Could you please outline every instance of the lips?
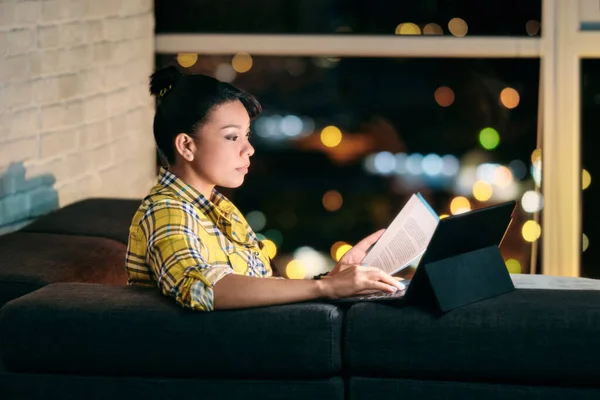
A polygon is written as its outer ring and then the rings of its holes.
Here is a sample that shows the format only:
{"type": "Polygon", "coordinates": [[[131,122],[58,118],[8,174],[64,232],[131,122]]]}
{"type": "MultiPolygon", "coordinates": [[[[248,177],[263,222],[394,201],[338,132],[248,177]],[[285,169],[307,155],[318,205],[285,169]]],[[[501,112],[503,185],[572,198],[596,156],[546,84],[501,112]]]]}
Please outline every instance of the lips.
{"type": "Polygon", "coordinates": [[[249,164],[247,164],[247,165],[236,168],[236,170],[241,172],[246,173],[248,172],[249,164]]]}

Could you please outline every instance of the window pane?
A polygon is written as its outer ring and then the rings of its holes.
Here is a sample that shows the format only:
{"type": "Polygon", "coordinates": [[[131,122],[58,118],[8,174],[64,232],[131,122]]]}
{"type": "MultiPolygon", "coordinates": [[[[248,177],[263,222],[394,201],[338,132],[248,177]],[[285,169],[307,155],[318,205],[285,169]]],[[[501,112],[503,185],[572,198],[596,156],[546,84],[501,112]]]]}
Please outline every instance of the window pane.
{"type": "Polygon", "coordinates": [[[600,218],[600,210],[597,205],[599,201],[597,185],[593,180],[599,178],[600,162],[595,145],[598,132],[600,128],[598,117],[600,110],[600,60],[594,59],[582,60],[582,124],[581,128],[582,136],[582,231],[582,257],[581,276],[600,278],[600,270],[597,265],[600,249],[597,241],[600,234],[597,222],[600,218]]]}
{"type": "Polygon", "coordinates": [[[541,0],[524,1],[520,0],[487,1],[475,0],[422,0],[418,1],[358,0],[255,0],[250,2],[243,0],[191,0],[175,3],[171,0],[155,0],[157,33],[188,32],[203,33],[328,34],[343,33],[389,35],[400,33],[447,34],[485,36],[539,36],[541,15],[541,0]]]}
{"type": "MultiPolygon", "coordinates": [[[[531,164],[532,152],[536,148],[539,59],[440,59],[272,57],[201,56],[178,60],[189,66],[188,72],[205,73],[230,82],[256,95],[265,111],[253,124],[255,153],[251,170],[242,188],[225,191],[244,213],[259,211],[264,214],[267,223],[257,231],[278,243],[277,266],[286,266],[300,247],[309,246],[328,258],[335,243],[342,242],[353,244],[374,231],[388,225],[412,193],[420,191],[440,215],[462,211],[452,201],[461,195],[467,199],[467,208],[475,209],[512,199],[519,201],[515,219],[502,245],[503,254],[513,269],[528,272],[533,242],[540,233],[529,222],[524,239],[522,226],[533,217],[536,206],[531,164]],[[520,200],[526,192],[528,201],[524,208],[520,200]]],[[[158,56],[159,67],[176,61],[176,55],[158,56]]]]}

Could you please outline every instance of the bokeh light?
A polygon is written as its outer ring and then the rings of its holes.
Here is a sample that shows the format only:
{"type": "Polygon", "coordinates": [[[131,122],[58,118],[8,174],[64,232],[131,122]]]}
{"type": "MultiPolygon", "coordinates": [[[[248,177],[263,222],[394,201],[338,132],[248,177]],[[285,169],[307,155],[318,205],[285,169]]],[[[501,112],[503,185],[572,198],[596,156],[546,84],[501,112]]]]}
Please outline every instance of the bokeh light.
{"type": "Polygon", "coordinates": [[[584,233],[582,236],[582,251],[584,252],[588,249],[589,245],[589,241],[588,236],[584,233]]]}
{"type": "Polygon", "coordinates": [[[444,107],[448,107],[453,103],[455,98],[454,93],[452,89],[446,86],[440,86],[435,90],[434,95],[435,100],[440,106],[444,107]]]}
{"type": "Polygon", "coordinates": [[[345,243],[338,246],[335,252],[335,256],[334,258],[336,262],[340,260],[353,246],[352,246],[349,244],[345,243]]]}
{"type": "Polygon", "coordinates": [[[410,23],[402,23],[397,26],[395,30],[395,34],[400,35],[419,35],[421,34],[421,30],[418,25],[408,22],[410,23]]]}
{"type": "Polygon", "coordinates": [[[494,169],[494,176],[493,180],[495,185],[503,188],[509,186],[513,181],[513,176],[511,171],[508,167],[504,166],[499,166],[494,169]]]}
{"type": "Polygon", "coordinates": [[[286,276],[290,279],[304,279],[306,276],[306,268],[301,261],[293,259],[286,266],[285,270],[286,276]]]}
{"type": "Polygon", "coordinates": [[[493,193],[493,188],[488,182],[484,181],[477,181],[473,187],[473,197],[479,201],[487,201],[492,197],[493,193]]]}
{"type": "Polygon", "coordinates": [[[506,87],[501,91],[500,96],[500,101],[503,106],[509,109],[513,109],[519,105],[520,99],[519,93],[514,89],[510,87],[506,87]]]}
{"type": "Polygon", "coordinates": [[[233,68],[236,72],[240,73],[244,73],[250,70],[253,64],[253,60],[250,54],[241,52],[236,54],[233,58],[231,62],[233,68]]]}
{"type": "Polygon", "coordinates": [[[342,139],[342,133],[340,129],[335,126],[330,126],[324,127],[320,134],[321,141],[325,146],[330,147],[335,147],[341,143],[342,139]]]}
{"type": "Polygon", "coordinates": [[[514,274],[518,274],[522,273],[522,269],[521,264],[518,260],[514,259],[509,259],[505,261],[505,264],[507,268],[509,273],[514,274]]]}
{"type": "Polygon", "coordinates": [[[521,204],[523,209],[527,212],[532,213],[539,212],[543,207],[544,202],[542,194],[532,190],[529,190],[524,193],[521,199],[521,204]]]}
{"type": "Polygon", "coordinates": [[[583,190],[587,189],[590,186],[591,182],[591,174],[585,169],[583,169],[582,172],[582,188],[583,190]]]}
{"type": "Polygon", "coordinates": [[[483,148],[487,150],[491,150],[495,149],[498,145],[500,141],[500,137],[498,133],[495,129],[490,127],[486,127],[480,131],[479,138],[480,143],[483,148]]]}
{"type": "Polygon", "coordinates": [[[459,197],[456,197],[451,201],[450,208],[451,213],[455,215],[467,212],[471,210],[471,205],[469,201],[466,197],[461,196],[457,196],[459,197]]]}
{"type": "Polygon", "coordinates": [[[533,242],[537,240],[541,235],[541,227],[535,220],[530,220],[525,222],[522,228],[522,235],[525,240],[529,242],[533,242]]]}
{"type": "Polygon", "coordinates": [[[525,26],[528,36],[534,36],[538,34],[540,30],[541,26],[540,22],[536,20],[531,20],[527,21],[525,26]]]}
{"type": "Polygon", "coordinates": [[[196,63],[198,59],[198,54],[196,53],[178,53],[176,57],[176,59],[179,65],[185,68],[187,68],[191,67],[196,64],[196,63]]]}
{"type": "Polygon", "coordinates": [[[443,30],[440,25],[439,25],[435,23],[429,23],[424,26],[423,30],[423,34],[426,35],[443,35],[443,30]]]}
{"type": "Polygon", "coordinates": [[[339,210],[343,203],[343,198],[341,194],[337,191],[333,190],[329,190],[323,195],[322,199],[322,203],[324,207],[327,211],[333,212],[339,210]]]}
{"type": "Polygon", "coordinates": [[[463,37],[467,34],[468,30],[468,27],[467,22],[460,18],[453,18],[449,21],[448,26],[448,28],[450,32],[453,36],[459,37],[463,37]]]}
{"type": "Polygon", "coordinates": [[[266,217],[264,213],[260,211],[256,210],[257,211],[252,211],[248,213],[247,212],[246,219],[248,223],[255,232],[260,231],[265,227],[266,223],[266,217]]]}

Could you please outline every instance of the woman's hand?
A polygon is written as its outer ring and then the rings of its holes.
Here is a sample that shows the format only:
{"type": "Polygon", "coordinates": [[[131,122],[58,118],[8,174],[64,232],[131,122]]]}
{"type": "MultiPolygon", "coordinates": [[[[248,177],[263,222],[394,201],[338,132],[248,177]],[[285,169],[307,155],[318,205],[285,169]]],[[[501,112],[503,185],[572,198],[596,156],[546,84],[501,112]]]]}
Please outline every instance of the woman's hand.
{"type": "Polygon", "coordinates": [[[366,267],[355,265],[347,265],[344,269],[336,273],[318,281],[320,286],[320,291],[324,297],[334,299],[351,296],[366,291],[381,291],[393,293],[397,290],[402,290],[406,287],[394,278],[380,269],[372,267],[366,267]]]}
{"type": "Polygon", "coordinates": [[[370,247],[382,236],[386,229],[382,229],[370,235],[359,242],[351,249],[342,256],[340,260],[329,274],[329,276],[333,276],[350,267],[357,264],[360,264],[365,257],[370,247]]]}

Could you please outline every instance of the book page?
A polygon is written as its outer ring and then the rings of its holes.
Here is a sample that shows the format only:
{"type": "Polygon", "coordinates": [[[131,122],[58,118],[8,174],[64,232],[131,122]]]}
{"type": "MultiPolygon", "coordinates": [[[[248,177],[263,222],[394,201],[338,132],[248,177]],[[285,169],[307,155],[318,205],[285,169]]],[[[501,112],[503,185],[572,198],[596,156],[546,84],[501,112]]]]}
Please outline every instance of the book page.
{"type": "Polygon", "coordinates": [[[388,273],[393,274],[410,265],[417,258],[424,253],[440,219],[420,194],[414,194],[409,200],[367,255],[361,263],[379,268],[388,273]]]}

